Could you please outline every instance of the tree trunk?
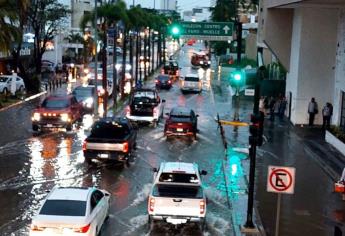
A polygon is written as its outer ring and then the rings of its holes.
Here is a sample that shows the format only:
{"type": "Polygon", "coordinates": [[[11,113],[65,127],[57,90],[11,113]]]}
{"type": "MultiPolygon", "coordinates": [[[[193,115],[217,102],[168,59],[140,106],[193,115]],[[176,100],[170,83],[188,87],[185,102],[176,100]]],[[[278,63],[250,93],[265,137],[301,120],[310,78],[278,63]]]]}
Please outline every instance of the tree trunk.
{"type": "Polygon", "coordinates": [[[116,52],[117,44],[117,26],[115,26],[114,29],[114,36],[113,41],[114,39],[113,48],[113,91],[114,109],[115,107],[114,111],[116,111],[117,107],[117,93],[118,89],[117,76],[117,71],[116,67],[117,61],[117,50],[116,52]]]}
{"type": "Polygon", "coordinates": [[[136,59],[135,64],[136,62],[135,75],[135,83],[137,87],[138,84],[138,75],[139,59],[139,36],[140,38],[139,34],[139,30],[137,30],[136,33],[136,59]]]}
{"type": "Polygon", "coordinates": [[[149,76],[151,73],[151,68],[154,66],[151,66],[151,41],[150,43],[151,39],[151,29],[149,29],[148,32],[147,44],[148,48],[148,69],[147,67],[148,71],[149,76]]]}
{"type": "MultiPolygon", "coordinates": [[[[103,39],[102,58],[102,86],[104,90],[103,101],[103,108],[104,114],[103,112],[103,117],[106,117],[107,115],[108,91],[107,86],[108,88],[107,75],[107,31],[104,25],[103,32],[103,39]]],[[[95,78],[96,80],[98,79],[96,78],[95,78]]]]}
{"type": "Polygon", "coordinates": [[[147,63],[146,65],[147,55],[147,48],[146,50],[147,46],[147,36],[145,31],[144,38],[144,78],[145,82],[147,78],[146,79],[147,73],[147,65],[146,67],[147,63]]]}
{"type": "Polygon", "coordinates": [[[154,34],[152,38],[151,36],[151,41],[152,47],[151,45],[152,50],[151,54],[152,56],[152,58],[151,65],[152,63],[151,72],[153,75],[155,68],[155,62],[154,64],[155,55],[154,50],[155,52],[154,47],[155,49],[154,44],[154,34]]]}
{"type": "Polygon", "coordinates": [[[123,46],[122,63],[122,68],[121,85],[121,98],[123,99],[125,97],[124,90],[125,81],[126,67],[126,63],[127,45],[127,29],[124,29],[123,36],[123,46]]]}

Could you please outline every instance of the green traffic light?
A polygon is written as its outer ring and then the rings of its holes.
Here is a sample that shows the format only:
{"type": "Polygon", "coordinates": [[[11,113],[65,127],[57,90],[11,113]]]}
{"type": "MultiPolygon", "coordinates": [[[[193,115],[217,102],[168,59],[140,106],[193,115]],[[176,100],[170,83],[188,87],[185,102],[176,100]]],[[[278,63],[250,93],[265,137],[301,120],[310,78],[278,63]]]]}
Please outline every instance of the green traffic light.
{"type": "Polygon", "coordinates": [[[241,74],[240,73],[236,73],[234,74],[234,78],[236,81],[240,81],[242,78],[241,74]]]}
{"type": "Polygon", "coordinates": [[[179,34],[180,31],[178,27],[176,26],[175,25],[172,29],[172,33],[175,35],[179,34]]]}

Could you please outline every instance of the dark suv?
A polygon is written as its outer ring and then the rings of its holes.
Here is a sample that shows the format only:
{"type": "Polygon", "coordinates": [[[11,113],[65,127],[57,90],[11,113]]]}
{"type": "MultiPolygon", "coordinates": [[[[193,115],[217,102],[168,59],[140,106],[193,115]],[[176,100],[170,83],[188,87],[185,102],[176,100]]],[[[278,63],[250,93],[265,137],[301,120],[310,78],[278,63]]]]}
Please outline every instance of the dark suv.
{"type": "Polygon", "coordinates": [[[91,163],[92,159],[104,160],[108,160],[125,163],[129,164],[129,160],[136,146],[136,141],[137,133],[136,128],[132,126],[131,122],[127,118],[121,117],[106,117],[108,118],[103,118],[95,122],[92,127],[90,135],[86,138],[83,144],[83,151],[85,160],[87,163],[91,163]]]}
{"type": "Polygon", "coordinates": [[[197,119],[198,115],[191,109],[183,107],[175,107],[169,112],[171,113],[167,113],[168,117],[166,121],[164,130],[164,134],[166,137],[175,136],[189,136],[193,138],[194,139],[196,139],[197,129],[197,119]]]}
{"type": "Polygon", "coordinates": [[[165,63],[165,64],[161,70],[161,74],[169,75],[170,76],[174,78],[178,79],[180,75],[179,71],[179,67],[177,61],[173,60],[169,60],[169,61],[165,63]]]}
{"type": "Polygon", "coordinates": [[[82,106],[73,95],[64,95],[60,96],[50,96],[44,99],[42,103],[39,107],[35,109],[32,115],[32,127],[33,131],[37,131],[43,128],[64,128],[68,131],[71,131],[74,123],[78,121],[82,120],[83,109],[82,106]]]}

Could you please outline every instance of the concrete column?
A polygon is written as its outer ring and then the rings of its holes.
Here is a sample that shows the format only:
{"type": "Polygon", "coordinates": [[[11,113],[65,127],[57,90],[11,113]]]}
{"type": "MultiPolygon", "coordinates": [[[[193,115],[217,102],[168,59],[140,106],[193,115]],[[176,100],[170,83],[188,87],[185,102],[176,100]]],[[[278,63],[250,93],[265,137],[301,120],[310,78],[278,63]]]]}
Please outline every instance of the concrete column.
{"type": "Polygon", "coordinates": [[[308,124],[308,117],[307,108],[311,97],[315,97],[319,107],[319,113],[315,119],[315,124],[322,124],[322,119],[321,110],[325,103],[333,101],[334,87],[334,72],[337,35],[338,9],[303,8],[297,8],[294,10],[291,46],[290,69],[287,76],[286,87],[286,93],[292,92],[291,122],[295,124],[308,124]]]}

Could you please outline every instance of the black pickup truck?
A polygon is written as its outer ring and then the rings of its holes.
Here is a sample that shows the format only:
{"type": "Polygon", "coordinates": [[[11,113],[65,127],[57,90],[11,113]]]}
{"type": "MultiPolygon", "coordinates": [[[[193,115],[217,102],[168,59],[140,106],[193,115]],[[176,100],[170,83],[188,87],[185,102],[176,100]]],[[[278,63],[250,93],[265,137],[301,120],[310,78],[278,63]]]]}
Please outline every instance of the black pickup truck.
{"type": "Polygon", "coordinates": [[[137,123],[141,122],[143,123],[145,122],[153,124],[155,128],[160,119],[163,115],[164,106],[165,104],[165,100],[160,98],[156,89],[144,88],[134,90],[132,94],[130,99],[129,104],[126,108],[126,117],[130,120],[137,123]]]}
{"type": "Polygon", "coordinates": [[[179,68],[177,61],[173,60],[169,60],[169,61],[165,63],[161,70],[161,74],[165,74],[177,79],[178,79],[180,75],[179,68]]]}
{"type": "Polygon", "coordinates": [[[83,144],[83,152],[86,163],[91,163],[92,159],[105,160],[110,160],[116,162],[121,162],[125,164],[129,164],[129,160],[136,146],[136,142],[137,132],[136,128],[132,126],[131,122],[125,117],[106,117],[108,118],[103,118],[95,122],[92,127],[90,135],[86,138],[83,144]]]}

